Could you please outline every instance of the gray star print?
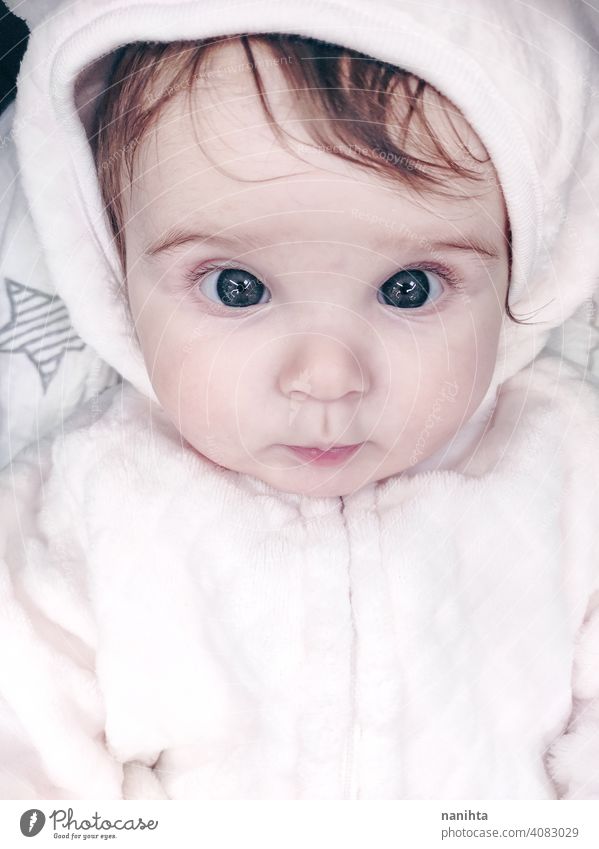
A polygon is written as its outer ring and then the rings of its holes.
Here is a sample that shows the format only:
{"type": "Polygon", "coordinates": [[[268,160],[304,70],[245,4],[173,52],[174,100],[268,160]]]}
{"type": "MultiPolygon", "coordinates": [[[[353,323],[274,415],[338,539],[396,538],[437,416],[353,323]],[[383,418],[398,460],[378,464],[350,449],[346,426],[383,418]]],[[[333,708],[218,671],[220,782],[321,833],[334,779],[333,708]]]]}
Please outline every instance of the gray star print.
{"type": "Polygon", "coordinates": [[[86,347],[84,341],[73,332],[66,306],[60,298],[6,279],[5,283],[10,305],[11,315],[9,322],[0,327],[0,353],[25,354],[37,370],[41,380],[44,393],[58,369],[64,353],[68,350],[82,350],[86,347]]]}

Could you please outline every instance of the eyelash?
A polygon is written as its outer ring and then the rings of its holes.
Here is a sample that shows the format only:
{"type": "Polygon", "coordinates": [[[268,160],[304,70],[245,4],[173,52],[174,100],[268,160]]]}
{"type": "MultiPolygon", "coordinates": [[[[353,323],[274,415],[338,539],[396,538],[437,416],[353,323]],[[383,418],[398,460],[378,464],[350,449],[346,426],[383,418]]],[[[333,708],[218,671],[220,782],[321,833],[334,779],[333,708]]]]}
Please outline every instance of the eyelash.
{"type": "MultiPolygon", "coordinates": [[[[205,263],[183,273],[183,295],[194,294],[197,287],[209,273],[215,270],[222,270],[228,268],[239,267],[231,263],[217,264],[205,263]]],[[[419,270],[436,274],[445,282],[450,289],[458,289],[463,283],[462,279],[451,269],[446,266],[424,262],[407,265],[404,269],[398,269],[398,272],[402,270],[419,270]]],[[[425,306],[412,311],[421,314],[429,311],[429,307],[425,306]]],[[[447,296],[444,292],[432,305],[445,300],[447,296]]],[[[220,305],[207,299],[217,310],[220,305]]],[[[223,310],[232,311],[223,305],[222,305],[223,310]]]]}

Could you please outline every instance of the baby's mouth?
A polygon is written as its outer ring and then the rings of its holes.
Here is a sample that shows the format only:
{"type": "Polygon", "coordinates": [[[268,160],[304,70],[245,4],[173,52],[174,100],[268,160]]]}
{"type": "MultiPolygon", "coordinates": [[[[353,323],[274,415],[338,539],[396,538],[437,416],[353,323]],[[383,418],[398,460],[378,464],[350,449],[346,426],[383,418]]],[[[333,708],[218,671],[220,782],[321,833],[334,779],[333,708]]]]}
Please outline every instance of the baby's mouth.
{"type": "Polygon", "coordinates": [[[302,459],[312,463],[326,465],[339,463],[353,455],[365,443],[358,443],[351,445],[345,445],[325,447],[313,446],[292,446],[288,445],[284,446],[302,459]]]}

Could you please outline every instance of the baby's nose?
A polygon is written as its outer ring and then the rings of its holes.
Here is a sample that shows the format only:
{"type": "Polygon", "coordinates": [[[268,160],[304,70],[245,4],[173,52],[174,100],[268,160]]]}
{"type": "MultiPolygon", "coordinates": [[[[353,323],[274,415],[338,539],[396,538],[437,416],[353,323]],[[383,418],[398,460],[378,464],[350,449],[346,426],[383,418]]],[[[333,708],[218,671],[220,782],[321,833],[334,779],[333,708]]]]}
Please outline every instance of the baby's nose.
{"type": "Polygon", "coordinates": [[[330,336],[318,333],[302,333],[288,339],[287,351],[281,364],[279,375],[280,391],[288,397],[297,400],[309,398],[323,402],[331,402],[353,395],[357,398],[369,390],[366,370],[353,349],[343,342],[330,336]]]}

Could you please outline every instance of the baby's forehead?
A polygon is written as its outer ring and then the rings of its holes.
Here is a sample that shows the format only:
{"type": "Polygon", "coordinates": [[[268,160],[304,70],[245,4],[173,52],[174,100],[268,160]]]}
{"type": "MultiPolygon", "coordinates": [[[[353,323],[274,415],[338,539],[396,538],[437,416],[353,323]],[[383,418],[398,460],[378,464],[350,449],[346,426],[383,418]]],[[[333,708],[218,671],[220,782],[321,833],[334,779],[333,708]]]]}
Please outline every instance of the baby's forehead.
{"type": "MultiPolygon", "coordinates": [[[[339,209],[364,208],[368,204],[380,211],[381,224],[372,216],[371,229],[383,229],[396,201],[424,205],[433,217],[463,219],[480,212],[481,197],[497,211],[503,204],[494,169],[474,131],[455,107],[428,87],[422,94],[427,119],[453,156],[477,170],[479,176],[475,184],[458,174],[443,174],[448,187],[447,197],[415,192],[398,172],[397,183],[343,158],[342,154],[356,154],[355,148],[343,141],[343,133],[330,133],[330,143],[316,141],[312,130],[326,121],[335,130],[334,116],[320,115],[311,121],[298,103],[279,65],[265,47],[258,46],[256,62],[274,119],[286,134],[286,145],[276,136],[262,107],[245,52],[233,41],[211,53],[187,88],[176,91],[158,115],[153,131],[143,139],[136,153],[136,177],[132,200],[135,207],[163,221],[163,210],[170,210],[171,216],[192,214],[196,206],[218,201],[220,215],[234,220],[255,215],[255,209],[282,206],[286,213],[313,209],[326,202],[327,192],[339,209]],[[356,185],[368,186],[368,202],[362,188],[356,194],[356,185]]],[[[431,158],[430,142],[416,121],[410,133],[398,140],[409,155],[419,159],[431,158]]],[[[384,149],[367,151],[375,166],[386,155],[384,149]]],[[[405,98],[396,97],[397,110],[405,109],[405,98]]]]}
{"type": "Polygon", "coordinates": [[[467,205],[474,188],[477,196],[495,190],[496,184],[493,168],[488,164],[481,166],[481,178],[475,184],[456,174],[448,182],[448,197],[417,192],[398,176],[396,183],[373,169],[365,168],[339,155],[351,149],[341,142],[324,145],[315,144],[304,125],[296,123],[293,129],[294,139],[283,144],[266,124],[245,123],[241,111],[230,121],[223,119],[223,133],[216,133],[210,128],[203,128],[183,109],[177,114],[174,105],[157,125],[155,133],[143,143],[137,153],[135,192],[145,202],[160,199],[181,205],[186,199],[190,204],[206,203],[216,196],[229,196],[231,209],[268,196],[270,184],[274,195],[284,183],[288,204],[298,203],[310,210],[312,197],[326,191],[339,202],[346,196],[348,204],[356,199],[351,189],[355,186],[370,187],[374,192],[369,201],[381,203],[401,198],[439,209],[455,209],[467,205]],[[260,186],[258,194],[252,190],[260,186]]]}

